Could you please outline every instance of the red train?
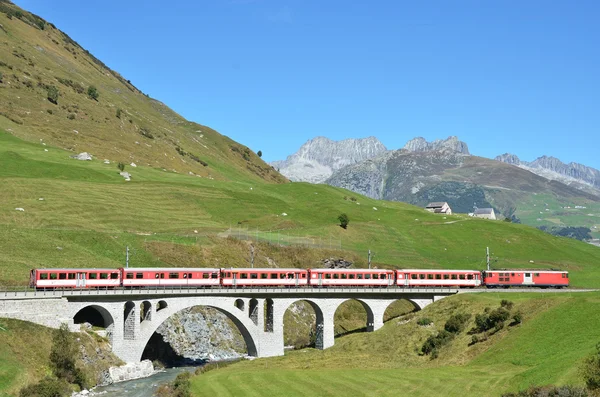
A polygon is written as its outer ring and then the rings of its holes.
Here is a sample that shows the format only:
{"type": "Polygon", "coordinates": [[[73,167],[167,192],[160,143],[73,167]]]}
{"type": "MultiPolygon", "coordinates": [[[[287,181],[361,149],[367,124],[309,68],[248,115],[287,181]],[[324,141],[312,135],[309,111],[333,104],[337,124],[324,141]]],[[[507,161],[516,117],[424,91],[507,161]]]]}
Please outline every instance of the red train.
{"type": "Polygon", "coordinates": [[[382,269],[303,269],[217,268],[121,268],[119,269],[33,269],[30,273],[30,287],[40,289],[75,288],[101,288],[194,287],[220,287],[233,288],[254,286],[259,287],[372,287],[376,288],[395,287],[445,287],[472,288],[484,286],[489,288],[502,287],[567,287],[569,283],[568,271],[530,270],[517,269],[484,271],[468,270],[413,269],[388,270],[382,269]]]}

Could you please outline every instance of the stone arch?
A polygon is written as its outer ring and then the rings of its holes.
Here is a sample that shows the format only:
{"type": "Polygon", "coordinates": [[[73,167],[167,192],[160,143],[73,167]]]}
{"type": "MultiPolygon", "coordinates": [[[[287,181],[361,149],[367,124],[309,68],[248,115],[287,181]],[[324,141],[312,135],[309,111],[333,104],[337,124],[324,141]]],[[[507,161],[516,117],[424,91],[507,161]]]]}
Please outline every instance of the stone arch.
{"type": "Polygon", "coordinates": [[[108,328],[114,324],[114,318],[108,310],[101,306],[92,304],[93,305],[86,306],[82,308],[73,316],[73,320],[74,324],[81,324],[87,322],[94,326],[99,326],[104,328],[108,328]]]}
{"type": "Polygon", "coordinates": [[[295,300],[291,300],[283,309],[281,316],[282,316],[282,320],[281,324],[283,325],[283,318],[287,310],[294,304],[298,302],[305,302],[309,304],[315,312],[316,318],[316,327],[315,344],[315,348],[323,350],[325,347],[324,329],[325,327],[323,310],[321,308],[317,303],[310,299],[297,299],[295,300]]]}
{"type": "Polygon", "coordinates": [[[386,305],[382,314],[383,316],[382,321],[385,322],[397,317],[407,314],[414,311],[420,310],[420,307],[413,301],[409,299],[405,298],[400,298],[398,299],[392,300],[386,305]]]}
{"type": "Polygon", "coordinates": [[[135,340],[135,323],[136,319],[135,310],[136,306],[134,302],[128,300],[123,307],[123,338],[126,340],[135,340]]]}
{"type": "Polygon", "coordinates": [[[239,309],[239,310],[243,312],[245,308],[245,302],[241,299],[236,299],[234,303],[234,306],[239,309]]]}
{"type": "MultiPolygon", "coordinates": [[[[360,299],[353,298],[349,298],[342,301],[336,308],[334,315],[334,327],[335,325],[335,315],[341,306],[345,303],[355,301],[361,304],[365,311],[366,315],[366,322],[364,330],[370,332],[374,330],[374,326],[375,318],[373,310],[370,305],[366,302],[360,299]]],[[[349,332],[356,332],[361,331],[360,329],[353,331],[349,332]]]]}
{"type": "Polygon", "coordinates": [[[151,321],[152,319],[152,303],[146,300],[141,303],[140,308],[140,323],[146,321],[151,321]]]}
{"type": "Polygon", "coordinates": [[[163,300],[160,300],[156,306],[156,312],[158,312],[162,310],[167,308],[168,306],[167,302],[163,300]]]}
{"type": "Polygon", "coordinates": [[[256,326],[258,323],[258,317],[259,309],[258,300],[254,298],[252,298],[249,302],[249,317],[254,323],[256,326]]]}
{"type": "Polygon", "coordinates": [[[234,323],[242,336],[247,347],[248,355],[253,356],[258,356],[258,336],[255,328],[250,320],[244,315],[239,316],[235,311],[230,309],[235,301],[230,300],[226,303],[224,302],[223,307],[213,304],[214,300],[197,299],[186,299],[185,304],[181,305],[173,304],[169,305],[169,310],[161,311],[161,317],[155,317],[156,321],[148,322],[142,331],[133,356],[134,360],[139,361],[143,354],[145,348],[153,335],[161,324],[176,313],[188,308],[199,306],[209,307],[215,309],[224,314],[234,323]]]}

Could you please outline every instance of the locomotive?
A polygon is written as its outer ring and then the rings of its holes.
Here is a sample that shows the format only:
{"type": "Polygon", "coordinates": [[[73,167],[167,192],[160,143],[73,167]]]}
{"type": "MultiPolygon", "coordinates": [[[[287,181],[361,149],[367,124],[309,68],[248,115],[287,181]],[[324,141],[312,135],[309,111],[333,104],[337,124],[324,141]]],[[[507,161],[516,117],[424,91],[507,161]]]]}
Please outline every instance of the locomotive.
{"type": "Polygon", "coordinates": [[[482,271],[474,270],[409,269],[388,270],[384,269],[303,269],[287,268],[134,268],[103,269],[31,269],[29,287],[37,289],[131,288],[232,288],[255,287],[356,287],[379,288],[401,287],[405,288],[422,287],[474,288],[479,287],[495,288],[522,287],[560,288],[569,286],[568,271],[515,269],[482,271]]]}

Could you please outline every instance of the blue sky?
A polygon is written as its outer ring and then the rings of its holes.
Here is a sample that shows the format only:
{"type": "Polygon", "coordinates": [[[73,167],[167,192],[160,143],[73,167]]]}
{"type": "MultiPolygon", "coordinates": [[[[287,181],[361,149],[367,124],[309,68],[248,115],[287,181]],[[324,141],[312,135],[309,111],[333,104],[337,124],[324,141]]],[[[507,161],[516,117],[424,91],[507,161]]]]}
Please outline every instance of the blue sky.
{"type": "Polygon", "coordinates": [[[160,100],[188,119],[205,124],[263,154],[265,161],[281,159],[296,151],[307,139],[322,135],[336,140],[376,136],[390,149],[400,148],[410,139],[420,135],[430,140],[455,135],[467,142],[472,153],[490,158],[508,151],[527,161],[544,154],[553,155],[566,162],[575,161],[600,169],[600,30],[598,1],[531,0],[423,1],[383,0],[378,1],[300,0],[174,0],[169,2],[149,0],[51,0],[14,0],[18,5],[47,19],[150,96],[160,100]]]}

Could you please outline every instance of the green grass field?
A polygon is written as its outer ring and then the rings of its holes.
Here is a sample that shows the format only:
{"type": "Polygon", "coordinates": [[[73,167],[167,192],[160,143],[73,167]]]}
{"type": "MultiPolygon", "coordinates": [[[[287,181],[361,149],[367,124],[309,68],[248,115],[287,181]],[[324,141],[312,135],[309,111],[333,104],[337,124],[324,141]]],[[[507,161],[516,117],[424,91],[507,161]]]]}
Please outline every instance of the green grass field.
{"type": "Polygon", "coordinates": [[[348,396],[394,396],[401,395],[430,396],[434,395],[455,396],[499,396],[504,392],[520,390],[533,385],[583,384],[578,372],[583,358],[590,354],[600,338],[598,327],[600,315],[600,293],[540,294],[485,293],[460,295],[445,299],[408,318],[408,323],[402,318],[391,320],[380,330],[374,333],[353,334],[336,339],[336,346],[324,351],[308,350],[289,352],[286,356],[239,363],[223,369],[209,372],[195,377],[192,382],[193,396],[348,396]],[[469,346],[470,335],[465,331],[440,351],[440,356],[434,360],[418,355],[418,350],[427,336],[442,328],[446,319],[453,313],[464,312],[473,314],[467,330],[473,326],[474,316],[486,307],[497,307],[502,299],[510,299],[524,315],[523,323],[505,328],[484,342],[469,346]],[[416,318],[427,317],[434,321],[434,327],[423,327],[416,325],[416,318]]]}
{"type": "MultiPolygon", "coordinates": [[[[0,280],[3,285],[22,285],[26,283],[28,270],[34,266],[114,267],[123,266],[126,245],[132,247],[131,265],[136,266],[176,266],[184,263],[211,266],[246,266],[249,260],[249,249],[242,247],[230,249],[228,240],[215,237],[220,233],[237,227],[273,240],[276,232],[283,240],[334,241],[332,248],[356,259],[358,266],[366,266],[366,251],[372,249],[376,265],[388,267],[438,267],[483,269],[485,248],[490,245],[495,267],[561,268],[571,271],[573,286],[587,287],[600,286],[600,249],[573,240],[553,237],[527,226],[474,219],[460,215],[440,217],[408,204],[373,200],[330,186],[301,183],[273,184],[255,181],[229,182],[172,173],[144,166],[128,169],[133,175],[131,182],[125,182],[114,165],[98,161],[84,162],[71,159],[67,151],[22,141],[0,131],[0,266],[3,270],[0,280]],[[336,217],[343,212],[349,214],[350,222],[347,230],[339,228],[336,217]]],[[[292,261],[289,255],[279,255],[281,266],[315,266],[315,258],[301,254],[292,261]]],[[[260,244],[257,265],[263,265],[279,250],[271,244],[260,244]]]]}

